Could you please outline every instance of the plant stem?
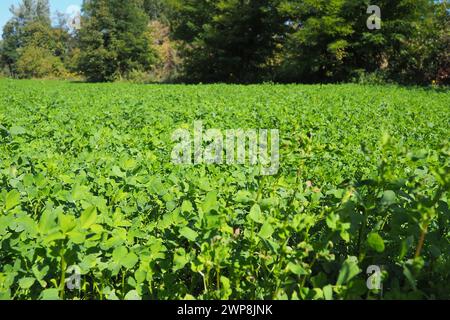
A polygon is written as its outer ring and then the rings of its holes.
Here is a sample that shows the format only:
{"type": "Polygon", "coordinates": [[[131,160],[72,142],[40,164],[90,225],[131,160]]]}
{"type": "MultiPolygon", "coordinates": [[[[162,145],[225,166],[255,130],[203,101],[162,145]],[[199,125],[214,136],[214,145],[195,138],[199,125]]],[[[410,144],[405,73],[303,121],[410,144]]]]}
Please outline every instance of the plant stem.
{"type": "Polygon", "coordinates": [[[63,301],[65,298],[65,277],[67,265],[65,259],[64,254],[65,256],[65,251],[63,248],[60,253],[61,259],[61,270],[60,289],[60,297],[63,301]]]}
{"type": "Polygon", "coordinates": [[[221,291],[220,290],[220,268],[217,268],[216,271],[216,276],[217,286],[217,290],[221,291]]]}
{"type": "Polygon", "coordinates": [[[424,243],[428,228],[428,223],[422,231],[418,244],[416,249],[415,258],[416,258],[420,257],[424,244],[424,243]]]}

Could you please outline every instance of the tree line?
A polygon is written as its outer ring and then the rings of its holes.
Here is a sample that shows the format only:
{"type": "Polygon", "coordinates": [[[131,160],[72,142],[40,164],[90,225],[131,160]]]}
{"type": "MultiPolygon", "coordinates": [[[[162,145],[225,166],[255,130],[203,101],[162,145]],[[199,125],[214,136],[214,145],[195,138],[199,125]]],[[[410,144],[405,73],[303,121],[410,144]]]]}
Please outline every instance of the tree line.
{"type": "Polygon", "coordinates": [[[148,82],[204,82],[255,83],[269,81],[285,83],[326,83],[356,81],[385,82],[389,81],[408,84],[450,84],[450,10],[448,1],[412,0],[191,0],[84,0],[79,25],[75,25],[63,13],[51,18],[49,0],[22,0],[21,4],[11,8],[12,17],[4,27],[0,47],[0,67],[2,74],[16,78],[78,78],[94,82],[125,80],[148,82]],[[381,10],[381,29],[371,29],[366,26],[369,15],[367,9],[374,1],[381,10]]]}

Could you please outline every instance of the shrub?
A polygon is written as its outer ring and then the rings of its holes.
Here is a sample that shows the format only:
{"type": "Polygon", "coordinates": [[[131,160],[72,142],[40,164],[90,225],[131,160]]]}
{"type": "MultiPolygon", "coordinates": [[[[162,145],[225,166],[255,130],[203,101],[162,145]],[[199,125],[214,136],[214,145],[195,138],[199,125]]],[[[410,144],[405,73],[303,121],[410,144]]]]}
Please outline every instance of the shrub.
{"type": "Polygon", "coordinates": [[[154,82],[154,80],[152,76],[147,72],[140,70],[135,69],[131,71],[126,75],[124,80],[133,83],[137,83],[142,84],[154,82]]]}
{"type": "Polygon", "coordinates": [[[364,71],[366,70],[356,70],[353,75],[351,81],[351,82],[359,84],[368,85],[380,85],[389,83],[390,81],[387,76],[385,72],[381,71],[369,72],[364,71]]]}
{"type": "Polygon", "coordinates": [[[57,57],[53,56],[49,50],[32,46],[24,48],[17,63],[18,76],[21,78],[65,78],[68,74],[61,60],[57,57]]]}

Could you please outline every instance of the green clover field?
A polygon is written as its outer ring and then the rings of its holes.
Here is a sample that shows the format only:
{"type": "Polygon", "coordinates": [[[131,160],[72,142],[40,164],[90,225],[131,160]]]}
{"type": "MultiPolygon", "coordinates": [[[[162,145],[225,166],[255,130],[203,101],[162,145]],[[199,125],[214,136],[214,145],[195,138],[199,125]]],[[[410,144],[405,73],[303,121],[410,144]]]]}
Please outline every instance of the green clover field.
{"type": "Polygon", "coordinates": [[[450,175],[450,94],[448,90],[393,86],[333,85],[137,85],[124,83],[94,84],[31,80],[21,81],[0,79],[0,299],[75,299],[79,300],[146,299],[156,300],[205,299],[304,299],[450,299],[450,222],[449,199],[450,175]],[[264,176],[257,165],[174,165],[171,160],[173,132],[181,127],[192,131],[194,121],[202,121],[205,128],[230,129],[266,128],[279,130],[280,169],[276,175],[264,176]]]}

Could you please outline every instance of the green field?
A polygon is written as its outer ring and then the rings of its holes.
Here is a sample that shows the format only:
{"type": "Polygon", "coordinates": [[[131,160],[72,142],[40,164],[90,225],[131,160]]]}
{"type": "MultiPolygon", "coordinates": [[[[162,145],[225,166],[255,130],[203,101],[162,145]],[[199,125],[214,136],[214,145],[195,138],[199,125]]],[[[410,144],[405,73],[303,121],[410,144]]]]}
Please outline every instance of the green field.
{"type": "Polygon", "coordinates": [[[448,207],[450,178],[450,92],[442,90],[405,88],[394,86],[310,85],[202,85],[196,86],[166,85],[96,84],[0,80],[0,299],[305,299],[450,299],[450,212],[448,207]],[[229,129],[268,128],[280,131],[280,169],[276,176],[260,176],[258,167],[242,165],[175,165],[171,163],[172,133],[181,127],[192,130],[194,121],[202,121],[205,128],[229,129]],[[380,266],[383,290],[368,290],[368,266],[380,266]],[[73,290],[68,287],[75,269],[81,273],[81,285],[73,290]]]}

